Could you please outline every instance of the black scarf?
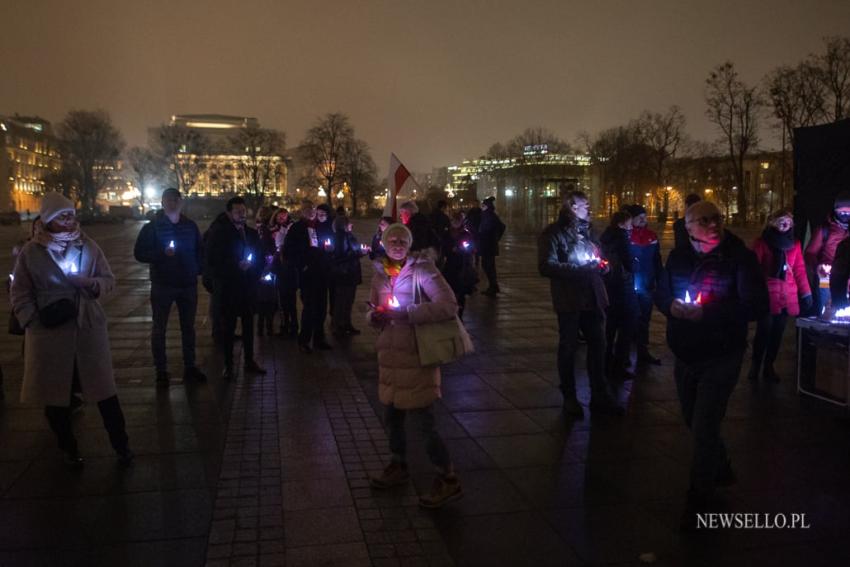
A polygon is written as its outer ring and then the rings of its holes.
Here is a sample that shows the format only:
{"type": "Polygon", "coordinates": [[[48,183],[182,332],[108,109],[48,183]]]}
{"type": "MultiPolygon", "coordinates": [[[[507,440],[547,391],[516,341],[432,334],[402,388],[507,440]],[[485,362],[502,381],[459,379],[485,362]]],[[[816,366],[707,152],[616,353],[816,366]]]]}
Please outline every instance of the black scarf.
{"type": "Polygon", "coordinates": [[[784,280],[787,264],[786,252],[794,246],[795,242],[793,230],[789,230],[785,232],[780,232],[774,227],[770,226],[763,231],[762,236],[765,243],[770,247],[773,257],[773,263],[768,274],[771,277],[784,280]]]}

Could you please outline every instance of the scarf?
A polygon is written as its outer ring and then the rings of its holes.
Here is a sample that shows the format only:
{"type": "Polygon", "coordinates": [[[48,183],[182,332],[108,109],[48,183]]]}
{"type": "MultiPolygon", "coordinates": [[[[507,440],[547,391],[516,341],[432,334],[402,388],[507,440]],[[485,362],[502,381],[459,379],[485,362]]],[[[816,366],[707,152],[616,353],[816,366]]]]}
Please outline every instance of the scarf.
{"type": "Polygon", "coordinates": [[[397,277],[400,273],[404,265],[405,261],[396,261],[391,259],[387,256],[383,256],[381,260],[384,272],[388,277],[392,278],[397,277]]]}
{"type": "Polygon", "coordinates": [[[786,252],[794,247],[795,242],[793,230],[789,230],[783,233],[771,226],[765,229],[762,234],[762,238],[771,250],[773,257],[773,262],[768,273],[768,277],[784,280],[787,264],[787,259],[786,252]]]}
{"type": "Polygon", "coordinates": [[[81,244],[81,233],[78,222],[75,221],[74,225],[71,231],[54,233],[49,231],[41,220],[36,220],[33,227],[34,232],[33,239],[50,251],[59,254],[64,254],[70,244],[81,244]]]}

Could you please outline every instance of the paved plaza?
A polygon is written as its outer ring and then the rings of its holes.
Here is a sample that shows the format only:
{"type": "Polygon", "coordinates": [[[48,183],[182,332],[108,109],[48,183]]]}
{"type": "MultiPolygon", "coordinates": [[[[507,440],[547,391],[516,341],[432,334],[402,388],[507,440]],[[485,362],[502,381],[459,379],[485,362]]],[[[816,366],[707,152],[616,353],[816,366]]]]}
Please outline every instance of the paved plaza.
{"type": "MultiPolygon", "coordinates": [[[[664,363],[646,370],[619,392],[628,409],[625,418],[588,416],[576,422],[563,419],[555,369],[556,324],[546,280],[537,275],[535,238],[507,233],[499,263],[504,293],[496,300],[475,294],[469,302],[465,320],[478,352],[444,369],[443,399],[436,404],[437,421],[463,482],[465,498],[438,511],[421,511],[415,494],[428,489],[433,475],[411,423],[412,485],[380,493],[369,488],[366,475],[381,470],[389,458],[377,395],[374,337],[362,318],[372,270],[366,264],[355,310],[363,335],[335,343],[334,351],[299,354],[294,342],[280,337],[257,338],[258,362],[269,370],[268,376],[239,376],[234,384],[219,379],[223,361],[212,352],[206,292],[201,292],[197,319],[199,358],[210,378],[207,384],[182,384],[179,330],[175,310],[169,327],[168,352],[173,381],[169,388],[156,388],[149,343],[151,321],[146,267],[133,260],[132,245],[141,223],[86,228],[106,252],[117,279],[116,291],[104,300],[120,397],[136,462],[130,470],[118,469],[94,403],[75,419],[85,467],[79,472],[65,468],[40,408],[18,403],[22,372],[21,337],[0,335],[0,361],[5,377],[5,401],[0,402],[0,566],[25,565],[378,565],[637,565],[643,560],[659,565],[850,565],[850,427],[841,412],[798,396],[794,381],[794,333],[789,328],[778,368],[783,379],[778,385],[753,387],[744,377],[732,396],[724,428],[739,483],[722,491],[724,509],[731,512],[805,513],[809,530],[721,530],[681,536],[677,528],[688,484],[691,441],[681,419],[672,378],[672,358],[664,343],[664,319],[654,314],[650,348],[664,363]]],[[[0,264],[9,265],[11,245],[29,226],[0,228],[0,264]]],[[[579,372],[580,398],[587,402],[586,374],[579,372]]],[[[3,300],[0,315],[7,318],[8,300],[3,300]]],[[[669,249],[669,224],[663,238],[669,249]]],[[[372,227],[363,223],[361,237],[372,227]]]]}

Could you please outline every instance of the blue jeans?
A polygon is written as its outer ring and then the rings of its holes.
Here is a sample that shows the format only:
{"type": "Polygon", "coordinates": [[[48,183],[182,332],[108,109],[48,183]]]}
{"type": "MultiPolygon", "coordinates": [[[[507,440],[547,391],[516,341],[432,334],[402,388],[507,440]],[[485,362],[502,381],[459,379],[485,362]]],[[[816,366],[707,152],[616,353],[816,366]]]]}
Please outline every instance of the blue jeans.
{"type": "Polygon", "coordinates": [[[152,283],[150,296],[152,311],[153,327],[151,337],[151,347],[155,365],[157,371],[165,371],[167,367],[166,350],[166,331],[172,303],[177,303],[180,326],[184,367],[195,367],[195,318],[197,306],[197,286],[175,287],[152,283]]]}
{"type": "Polygon", "coordinates": [[[605,332],[605,315],[597,310],[588,310],[575,312],[558,312],[559,339],[558,348],[558,369],[560,381],[560,388],[565,398],[573,398],[576,394],[575,371],[575,355],[578,345],[578,334],[580,328],[587,342],[587,369],[592,395],[600,395],[604,397],[608,395],[608,387],[604,372],[605,364],[606,341],[605,332]]]}
{"type": "Polygon", "coordinates": [[[426,451],[432,464],[445,473],[451,462],[447,448],[435,428],[435,421],[432,406],[410,410],[401,410],[390,405],[386,407],[385,420],[388,431],[390,449],[393,462],[406,463],[407,442],[404,423],[407,414],[413,414],[420,419],[421,431],[426,443],[426,451]]]}
{"type": "Polygon", "coordinates": [[[725,445],[720,435],[721,422],[724,418],[729,398],[737,383],[745,352],[741,351],[716,358],[691,364],[685,362],[677,358],[675,362],[674,375],[682,413],[686,424],[693,434],[695,445],[691,473],[691,487],[693,491],[702,496],[710,497],[714,490],[716,476],[720,467],[728,458],[725,445]]]}

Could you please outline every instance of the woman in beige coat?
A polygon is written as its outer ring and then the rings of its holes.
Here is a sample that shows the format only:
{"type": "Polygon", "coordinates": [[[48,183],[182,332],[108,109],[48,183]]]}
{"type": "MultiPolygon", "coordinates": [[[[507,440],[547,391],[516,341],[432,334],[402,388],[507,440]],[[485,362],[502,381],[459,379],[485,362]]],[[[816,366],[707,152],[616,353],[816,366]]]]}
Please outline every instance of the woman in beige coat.
{"type": "Polygon", "coordinates": [[[59,193],[49,192],[43,197],[39,220],[34,227],[34,238],[23,247],[16,263],[10,293],[14,313],[25,332],[25,366],[21,402],[45,405],[45,415],[69,466],[81,466],[83,461],[79,454],[70,419],[70,402],[72,383],[78,381],[85,398],[97,403],[112,445],[119,456],[119,463],[124,466],[131,464],[133,455],[129,448],[123,413],[118,400],[112,365],[105,312],[97,300],[114,288],[114,277],[103,253],[96,243],[80,231],[72,202],[59,193]]]}
{"type": "Polygon", "coordinates": [[[420,366],[414,325],[449,320],[456,316],[457,306],[454,294],[428,255],[409,255],[413,235],[403,224],[393,224],[382,234],[382,244],[388,255],[375,263],[376,272],[372,280],[370,323],[380,331],[376,345],[379,367],[379,398],[386,407],[385,421],[387,426],[392,460],[381,476],[369,479],[374,488],[386,488],[407,482],[409,478],[406,462],[406,439],[404,425],[406,413],[418,414],[428,454],[438,473],[430,494],[420,497],[422,507],[436,508],[462,496],[461,484],[454,472],[447,448],[436,431],[432,406],[440,396],[440,366],[420,366]],[[416,293],[417,281],[420,293],[416,293]]]}

